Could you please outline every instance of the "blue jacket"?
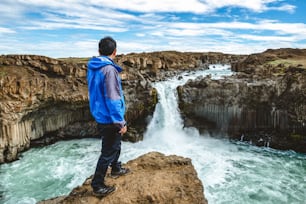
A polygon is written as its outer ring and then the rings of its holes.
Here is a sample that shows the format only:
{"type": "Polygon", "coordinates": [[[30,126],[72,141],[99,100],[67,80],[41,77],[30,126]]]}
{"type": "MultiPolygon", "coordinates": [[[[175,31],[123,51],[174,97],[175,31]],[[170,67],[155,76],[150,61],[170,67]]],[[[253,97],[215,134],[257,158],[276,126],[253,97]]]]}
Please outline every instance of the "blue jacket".
{"type": "Polygon", "coordinates": [[[125,103],[122,89],[121,80],[119,74],[122,70],[122,68],[113,62],[113,60],[106,56],[100,56],[98,57],[94,57],[88,61],[88,66],[87,77],[89,97],[89,104],[91,113],[97,122],[103,124],[119,124],[122,128],[125,124],[124,113],[125,115],[125,103]]]}

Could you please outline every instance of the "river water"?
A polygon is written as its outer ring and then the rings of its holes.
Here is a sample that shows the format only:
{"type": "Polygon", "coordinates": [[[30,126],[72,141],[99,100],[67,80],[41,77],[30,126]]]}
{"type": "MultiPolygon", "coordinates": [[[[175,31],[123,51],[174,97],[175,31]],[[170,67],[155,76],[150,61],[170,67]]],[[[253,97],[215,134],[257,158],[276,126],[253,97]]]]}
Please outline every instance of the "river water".
{"type": "MultiPolygon", "coordinates": [[[[209,202],[213,204],[226,203],[248,204],[255,203],[295,203],[299,204],[306,203],[306,155],[297,153],[293,151],[280,151],[265,147],[256,147],[243,142],[212,138],[208,135],[200,135],[195,128],[184,128],[178,109],[176,87],[185,83],[189,79],[211,74],[212,78],[218,78],[232,74],[228,66],[216,65],[211,65],[209,70],[198,71],[194,73],[186,73],[163,82],[159,82],[154,84],[159,94],[159,102],[148,126],[143,141],[136,143],[123,142],[121,157],[122,162],[126,162],[150,151],[158,151],[167,155],[174,154],[191,158],[199,177],[204,184],[204,193],[209,202]]],[[[99,139],[83,139],[79,140],[63,141],[42,148],[34,148],[22,154],[20,160],[0,166],[0,203],[11,204],[31,204],[44,199],[67,194],[75,187],[82,184],[86,178],[93,174],[97,160],[99,156],[101,143],[99,139]]]]}

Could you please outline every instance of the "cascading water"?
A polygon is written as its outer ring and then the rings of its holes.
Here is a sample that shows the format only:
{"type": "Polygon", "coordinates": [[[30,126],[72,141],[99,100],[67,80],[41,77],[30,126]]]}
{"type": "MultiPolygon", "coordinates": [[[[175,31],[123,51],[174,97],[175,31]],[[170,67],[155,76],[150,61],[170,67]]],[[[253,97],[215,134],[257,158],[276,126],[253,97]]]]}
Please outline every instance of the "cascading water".
{"type": "MultiPolygon", "coordinates": [[[[178,109],[176,87],[185,83],[188,79],[209,74],[214,78],[232,74],[227,66],[216,65],[208,70],[191,73],[185,73],[172,79],[154,84],[159,94],[159,102],[149,125],[143,141],[134,144],[132,143],[124,142],[122,147],[121,160],[125,162],[150,151],[158,151],[167,154],[175,154],[191,158],[205,189],[205,195],[210,203],[302,203],[306,201],[306,155],[296,153],[292,151],[279,151],[268,148],[263,148],[252,146],[246,143],[211,138],[207,135],[201,135],[193,128],[184,129],[178,109]]],[[[9,164],[0,165],[0,203],[13,204],[35,203],[40,200],[61,195],[68,194],[72,188],[83,183],[83,181],[93,173],[100,151],[100,143],[95,139],[84,139],[80,140],[64,141],[42,148],[36,148],[23,153],[20,160],[9,164]]]]}
{"type": "Polygon", "coordinates": [[[177,77],[170,79],[166,81],[155,83],[154,86],[157,90],[159,97],[159,102],[156,107],[152,120],[148,126],[147,131],[144,138],[144,142],[150,141],[149,144],[156,144],[159,152],[163,145],[165,151],[170,150],[170,152],[176,149],[175,153],[181,153],[185,150],[181,148],[189,143],[188,134],[199,135],[195,129],[183,129],[183,122],[179,111],[177,97],[177,93],[176,89],[179,85],[183,85],[190,79],[194,79],[198,77],[202,77],[210,74],[212,78],[219,78],[222,76],[227,76],[233,74],[230,70],[228,65],[220,66],[222,65],[211,65],[209,70],[205,70],[194,72],[189,73],[185,73],[177,77]],[[156,143],[157,139],[161,143],[156,143]]]}

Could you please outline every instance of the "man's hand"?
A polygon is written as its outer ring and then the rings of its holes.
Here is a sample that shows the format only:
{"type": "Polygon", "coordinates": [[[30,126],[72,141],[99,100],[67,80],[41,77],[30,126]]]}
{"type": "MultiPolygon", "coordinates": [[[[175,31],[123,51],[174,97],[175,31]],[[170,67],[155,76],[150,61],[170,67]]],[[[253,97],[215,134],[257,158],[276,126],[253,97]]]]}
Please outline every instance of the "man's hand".
{"type": "Polygon", "coordinates": [[[127,131],[127,126],[124,126],[124,127],[120,129],[119,133],[122,135],[126,133],[127,131]]]}

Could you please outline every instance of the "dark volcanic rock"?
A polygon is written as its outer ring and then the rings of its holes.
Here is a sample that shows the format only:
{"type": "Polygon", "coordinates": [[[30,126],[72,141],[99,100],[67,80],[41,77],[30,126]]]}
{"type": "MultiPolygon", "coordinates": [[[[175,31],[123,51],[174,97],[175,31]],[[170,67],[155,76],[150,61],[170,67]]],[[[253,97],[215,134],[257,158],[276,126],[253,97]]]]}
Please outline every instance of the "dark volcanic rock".
{"type": "MultiPolygon", "coordinates": [[[[0,57],[0,95],[1,99],[0,108],[0,163],[15,160],[20,152],[27,149],[31,146],[48,144],[61,139],[91,137],[97,135],[96,126],[90,114],[88,104],[88,97],[86,77],[86,64],[69,62],[62,60],[53,59],[41,56],[25,55],[9,55],[0,57]]],[[[156,93],[148,83],[139,86],[143,80],[142,74],[130,73],[125,72],[122,76],[123,80],[123,88],[126,95],[127,110],[126,119],[132,128],[135,122],[136,128],[140,118],[144,118],[153,112],[157,98],[156,93]],[[127,82],[126,75],[128,74],[135,77],[127,82]]],[[[140,140],[139,133],[126,137],[133,141],[140,140]]]]}
{"type": "Polygon", "coordinates": [[[260,54],[252,55],[242,62],[238,70],[244,72],[221,80],[212,80],[208,77],[191,82],[178,88],[179,98],[179,105],[185,116],[185,123],[189,126],[196,126],[201,130],[216,134],[219,132],[227,133],[230,138],[234,138],[239,140],[250,141],[254,144],[262,146],[268,146],[279,149],[292,149],[301,152],[306,152],[306,70],[303,66],[295,67],[294,63],[299,62],[304,62],[300,55],[306,53],[303,49],[301,52],[293,50],[298,56],[294,54],[290,55],[290,48],[289,50],[271,51],[264,52],[262,60],[260,54]],[[280,56],[286,56],[286,61],[292,65],[280,68],[278,64],[280,56]],[[278,60],[273,64],[270,60],[278,60]],[[269,74],[265,70],[268,66],[269,74]]]}

